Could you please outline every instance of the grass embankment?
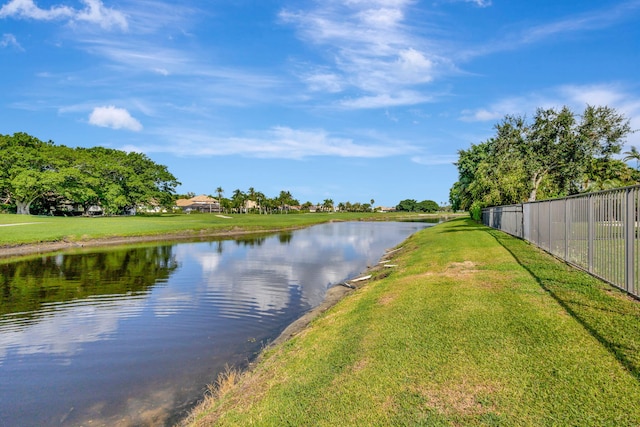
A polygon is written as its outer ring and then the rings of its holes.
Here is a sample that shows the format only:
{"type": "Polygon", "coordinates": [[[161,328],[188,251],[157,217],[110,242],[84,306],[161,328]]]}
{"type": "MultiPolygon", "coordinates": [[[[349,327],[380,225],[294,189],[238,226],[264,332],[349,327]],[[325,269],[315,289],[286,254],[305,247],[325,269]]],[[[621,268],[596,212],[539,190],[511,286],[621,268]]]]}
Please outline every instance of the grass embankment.
{"type": "Polygon", "coordinates": [[[282,214],[266,215],[252,214],[238,215],[234,214],[223,217],[212,214],[110,217],[53,217],[0,214],[0,248],[5,246],[64,241],[78,242],[116,237],[130,237],[174,235],[203,235],[248,232],[258,232],[303,227],[333,220],[390,220],[411,217],[418,218],[417,214],[347,213],[316,213],[312,214],[282,214]]]}
{"type": "Polygon", "coordinates": [[[466,425],[535,426],[640,426],[640,304],[593,277],[565,265],[524,242],[461,218],[423,231],[411,237],[392,260],[397,266],[390,275],[363,286],[310,324],[302,333],[281,345],[266,351],[254,370],[241,376],[238,383],[212,399],[190,421],[195,425],[426,425],[433,426],[466,425]]]}

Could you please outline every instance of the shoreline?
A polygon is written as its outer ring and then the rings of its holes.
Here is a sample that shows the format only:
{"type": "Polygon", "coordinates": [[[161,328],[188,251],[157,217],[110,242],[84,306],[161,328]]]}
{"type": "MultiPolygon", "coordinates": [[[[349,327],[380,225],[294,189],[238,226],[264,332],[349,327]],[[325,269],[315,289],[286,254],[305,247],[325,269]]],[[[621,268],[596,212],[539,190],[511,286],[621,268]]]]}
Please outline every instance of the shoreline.
{"type": "Polygon", "coordinates": [[[44,254],[78,248],[96,248],[152,242],[174,242],[212,238],[220,238],[225,239],[243,236],[269,234],[300,229],[307,226],[296,226],[292,227],[257,230],[249,230],[237,229],[221,231],[209,231],[179,232],[155,235],[137,236],[116,236],[74,241],[68,240],[22,244],[10,246],[0,246],[0,259],[28,255],[44,254]]]}
{"type": "MultiPolygon", "coordinates": [[[[176,242],[214,238],[229,239],[236,237],[269,234],[297,230],[308,226],[289,227],[259,230],[245,230],[239,229],[210,232],[181,232],[158,235],[138,236],[117,236],[76,241],[68,241],[44,242],[0,247],[0,260],[31,255],[44,255],[67,250],[88,248],[103,248],[123,245],[132,245],[140,243],[165,242],[176,242]]],[[[243,375],[252,372],[262,359],[266,351],[273,349],[291,339],[305,330],[313,320],[334,306],[346,296],[367,285],[371,282],[385,277],[390,273],[389,269],[384,267],[384,261],[390,261],[390,257],[399,254],[406,239],[394,247],[386,249],[376,263],[368,266],[358,275],[335,284],[327,289],[322,302],[291,322],[276,338],[266,344],[254,358],[239,372],[243,375]]],[[[206,399],[203,395],[198,401],[184,416],[177,420],[178,426],[185,425],[191,422],[191,417],[206,403],[206,399]]]]}
{"type": "MultiPolygon", "coordinates": [[[[374,281],[382,279],[390,273],[384,266],[383,261],[390,261],[389,256],[399,254],[405,242],[409,236],[393,248],[388,248],[375,265],[369,266],[362,272],[355,277],[336,284],[327,289],[323,301],[292,322],[274,339],[265,345],[244,369],[238,370],[239,375],[250,375],[260,363],[266,352],[274,349],[290,340],[305,330],[312,321],[334,306],[349,294],[354,292],[374,281]],[[374,274],[381,271],[383,274],[374,274]],[[343,285],[348,283],[349,287],[343,285]]],[[[194,423],[194,418],[206,408],[208,401],[206,393],[188,412],[185,416],[178,421],[175,427],[187,427],[194,423]]]]}

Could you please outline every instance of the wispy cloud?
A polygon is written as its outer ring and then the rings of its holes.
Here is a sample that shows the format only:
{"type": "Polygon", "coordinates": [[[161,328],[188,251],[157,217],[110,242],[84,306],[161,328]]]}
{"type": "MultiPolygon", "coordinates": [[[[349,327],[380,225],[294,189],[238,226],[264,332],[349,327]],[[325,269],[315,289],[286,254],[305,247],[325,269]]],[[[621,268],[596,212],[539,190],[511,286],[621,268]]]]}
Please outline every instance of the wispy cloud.
{"type": "Polygon", "coordinates": [[[118,28],[122,30],[127,30],[128,24],[126,17],[123,13],[114,9],[108,8],[99,0],[82,0],[85,7],[82,9],[77,9],[64,5],[58,5],[45,9],[38,7],[33,0],[11,0],[0,8],[0,18],[5,18],[10,17],[18,19],[27,19],[51,21],[54,20],[65,20],[71,23],[84,22],[98,25],[104,29],[118,28]]]}
{"type": "Polygon", "coordinates": [[[365,141],[357,142],[353,138],[334,135],[322,129],[295,129],[284,126],[276,126],[262,132],[254,132],[245,136],[234,137],[214,136],[204,131],[200,132],[184,129],[162,129],[162,136],[173,135],[171,144],[166,144],[124,147],[123,149],[148,153],[159,152],[168,152],[181,156],[213,156],[236,155],[261,158],[301,159],[320,156],[367,158],[377,158],[415,153],[418,149],[410,144],[397,141],[393,143],[370,135],[365,141]]]}
{"type": "MultiPolygon", "coordinates": [[[[636,18],[640,10],[640,0],[631,0],[606,7],[591,9],[586,12],[578,13],[549,22],[536,25],[529,25],[518,30],[501,31],[502,38],[494,40],[483,45],[477,45],[467,49],[461,49],[456,56],[461,60],[465,60],[498,52],[514,50],[526,45],[551,41],[555,42],[560,36],[600,30],[612,27],[621,22],[636,18]]],[[[584,3],[585,6],[591,6],[591,4],[584,3]]]]}
{"type": "Polygon", "coordinates": [[[408,0],[346,1],[329,0],[318,4],[314,10],[283,10],[280,14],[281,22],[295,26],[301,38],[325,54],[326,61],[316,73],[312,69],[302,77],[311,90],[328,89],[333,93],[360,93],[340,102],[340,106],[348,108],[382,108],[390,106],[417,104],[430,98],[425,95],[416,96],[413,88],[429,83],[445,69],[452,68],[452,64],[429,47],[429,42],[415,35],[418,31],[408,25],[406,17],[414,2],[408,0]],[[412,93],[412,96],[395,96],[397,92],[412,93]]]}
{"type": "Polygon", "coordinates": [[[432,97],[415,91],[403,91],[401,92],[389,94],[385,93],[369,96],[364,96],[351,99],[347,98],[343,99],[339,103],[340,106],[351,109],[364,109],[383,108],[397,106],[414,105],[432,101],[432,97]]]}
{"type": "Polygon", "coordinates": [[[538,108],[559,108],[563,106],[567,106],[577,113],[581,112],[587,105],[600,106],[608,106],[616,109],[630,118],[640,115],[640,100],[629,95],[630,91],[620,84],[593,84],[589,85],[564,85],[550,88],[527,94],[505,98],[486,106],[475,109],[466,109],[461,112],[459,119],[468,122],[498,121],[507,115],[515,115],[532,116],[538,108]]]}
{"type": "Polygon", "coordinates": [[[457,161],[458,161],[458,156],[454,154],[450,155],[447,154],[443,155],[431,155],[415,156],[411,158],[411,161],[418,164],[430,166],[447,165],[451,165],[457,161]]]}
{"type": "Polygon", "coordinates": [[[24,50],[20,44],[18,42],[16,38],[13,34],[3,34],[1,38],[0,39],[0,48],[13,47],[17,48],[19,50],[24,50]]]}
{"type": "Polygon", "coordinates": [[[526,30],[522,34],[521,41],[528,43],[556,36],[563,33],[570,33],[574,32],[595,30],[609,27],[622,20],[628,19],[630,15],[640,9],[640,1],[634,0],[617,4],[611,8],[592,11],[587,12],[553,22],[532,27],[526,30]]]}
{"type": "Polygon", "coordinates": [[[96,126],[113,128],[114,129],[125,129],[135,131],[141,131],[143,127],[139,121],[131,116],[129,112],[126,109],[118,108],[114,106],[106,106],[104,107],[95,107],[89,117],[89,123],[96,126]]]}

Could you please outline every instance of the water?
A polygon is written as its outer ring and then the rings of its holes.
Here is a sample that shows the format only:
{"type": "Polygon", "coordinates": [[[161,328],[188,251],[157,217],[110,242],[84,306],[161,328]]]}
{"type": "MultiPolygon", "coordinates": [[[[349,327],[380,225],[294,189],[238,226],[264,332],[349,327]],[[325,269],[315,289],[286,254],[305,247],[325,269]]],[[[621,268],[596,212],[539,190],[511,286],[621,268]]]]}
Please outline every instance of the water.
{"type": "Polygon", "coordinates": [[[328,288],[360,273],[369,265],[375,264],[385,251],[426,225],[417,223],[358,223],[326,224],[265,237],[248,239],[122,247],[93,252],[60,254],[35,258],[27,261],[0,263],[0,426],[43,426],[106,425],[110,426],[171,425],[185,416],[226,365],[242,368],[289,324],[322,301],[328,288]]]}

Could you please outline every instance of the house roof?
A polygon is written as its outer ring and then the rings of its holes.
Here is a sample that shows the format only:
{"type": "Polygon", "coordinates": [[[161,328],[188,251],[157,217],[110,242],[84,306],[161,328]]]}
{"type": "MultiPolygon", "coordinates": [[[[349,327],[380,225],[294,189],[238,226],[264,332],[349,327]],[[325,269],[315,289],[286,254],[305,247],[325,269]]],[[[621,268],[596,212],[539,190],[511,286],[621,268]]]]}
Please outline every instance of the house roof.
{"type": "Polygon", "coordinates": [[[201,205],[216,204],[219,202],[215,199],[205,195],[201,195],[188,199],[180,199],[176,200],[176,206],[181,207],[187,207],[195,205],[201,205]]]}
{"type": "Polygon", "coordinates": [[[213,198],[207,196],[203,194],[189,199],[192,203],[217,203],[217,200],[213,198]]]}

